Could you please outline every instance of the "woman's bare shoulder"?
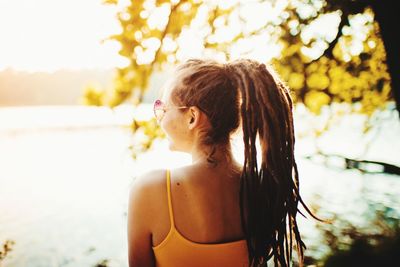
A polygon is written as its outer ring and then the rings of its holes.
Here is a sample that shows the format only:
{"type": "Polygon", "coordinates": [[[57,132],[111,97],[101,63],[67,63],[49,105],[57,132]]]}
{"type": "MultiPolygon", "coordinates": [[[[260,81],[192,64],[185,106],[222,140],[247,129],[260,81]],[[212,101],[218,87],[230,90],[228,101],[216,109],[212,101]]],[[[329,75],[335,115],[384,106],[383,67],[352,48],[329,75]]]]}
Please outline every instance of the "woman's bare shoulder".
{"type": "Polygon", "coordinates": [[[137,218],[141,217],[139,223],[144,222],[148,225],[146,227],[152,231],[153,227],[152,223],[154,220],[154,216],[159,213],[160,209],[160,203],[165,203],[166,193],[166,170],[158,169],[160,170],[154,170],[147,172],[141,174],[136,177],[131,184],[129,189],[128,204],[128,216],[133,216],[137,218]]]}
{"type": "Polygon", "coordinates": [[[135,195],[140,195],[144,198],[149,199],[153,198],[159,194],[161,190],[165,189],[166,177],[166,169],[155,169],[157,170],[152,170],[141,174],[134,178],[133,182],[131,183],[130,190],[130,196],[135,195]]]}

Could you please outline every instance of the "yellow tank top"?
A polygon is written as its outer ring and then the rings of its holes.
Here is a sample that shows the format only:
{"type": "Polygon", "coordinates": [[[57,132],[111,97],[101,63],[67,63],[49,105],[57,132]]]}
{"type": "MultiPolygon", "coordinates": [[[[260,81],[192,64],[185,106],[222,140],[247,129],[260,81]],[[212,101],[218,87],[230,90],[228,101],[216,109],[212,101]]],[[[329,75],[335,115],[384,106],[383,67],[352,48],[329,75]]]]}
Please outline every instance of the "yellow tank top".
{"type": "Polygon", "coordinates": [[[248,259],[247,244],[245,239],[226,243],[206,244],[193,242],[187,239],[182,235],[178,231],[175,227],[173,213],[171,197],[170,173],[167,169],[167,190],[169,214],[171,227],[169,232],[164,240],[159,245],[152,247],[155,255],[156,263],[156,267],[240,267],[248,267],[248,259]]]}

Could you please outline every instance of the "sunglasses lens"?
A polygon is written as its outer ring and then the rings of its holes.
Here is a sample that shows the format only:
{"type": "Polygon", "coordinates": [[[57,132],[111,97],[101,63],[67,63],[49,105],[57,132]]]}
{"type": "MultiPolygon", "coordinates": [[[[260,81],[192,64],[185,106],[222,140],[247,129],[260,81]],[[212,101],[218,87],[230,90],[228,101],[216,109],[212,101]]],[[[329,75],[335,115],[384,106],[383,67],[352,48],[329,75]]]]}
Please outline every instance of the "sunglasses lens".
{"type": "Polygon", "coordinates": [[[161,120],[163,116],[164,112],[165,111],[161,109],[157,109],[156,111],[155,109],[155,116],[157,120],[161,120]]]}
{"type": "Polygon", "coordinates": [[[163,102],[160,100],[156,100],[154,103],[154,109],[159,108],[163,106],[163,102]]]}
{"type": "Polygon", "coordinates": [[[154,113],[155,116],[157,120],[161,120],[162,117],[164,112],[164,105],[161,100],[156,100],[154,103],[153,109],[154,113]]]}

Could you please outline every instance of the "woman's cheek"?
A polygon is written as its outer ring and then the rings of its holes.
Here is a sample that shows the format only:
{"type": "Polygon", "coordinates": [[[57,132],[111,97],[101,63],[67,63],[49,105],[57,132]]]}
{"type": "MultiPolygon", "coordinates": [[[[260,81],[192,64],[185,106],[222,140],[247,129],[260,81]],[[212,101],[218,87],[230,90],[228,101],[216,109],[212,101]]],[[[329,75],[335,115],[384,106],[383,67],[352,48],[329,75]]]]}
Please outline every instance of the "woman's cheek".
{"type": "Polygon", "coordinates": [[[168,130],[167,128],[168,124],[169,123],[166,123],[167,118],[165,116],[161,121],[160,125],[162,129],[166,134],[168,130]]]}
{"type": "Polygon", "coordinates": [[[174,126],[172,125],[172,121],[169,121],[169,118],[165,118],[161,121],[161,125],[160,125],[165,134],[166,134],[168,138],[169,140],[172,136],[170,135],[173,135],[173,128],[174,126]]]}

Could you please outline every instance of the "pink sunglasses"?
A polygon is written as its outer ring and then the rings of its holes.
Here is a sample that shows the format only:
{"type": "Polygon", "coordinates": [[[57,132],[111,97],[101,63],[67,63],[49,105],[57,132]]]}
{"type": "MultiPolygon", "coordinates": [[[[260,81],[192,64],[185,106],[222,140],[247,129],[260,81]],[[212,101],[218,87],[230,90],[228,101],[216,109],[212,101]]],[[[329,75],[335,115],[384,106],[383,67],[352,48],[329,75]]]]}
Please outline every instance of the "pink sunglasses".
{"type": "Polygon", "coordinates": [[[161,121],[164,115],[167,110],[175,108],[175,109],[179,109],[188,108],[187,106],[173,107],[167,107],[161,100],[157,99],[154,103],[153,108],[154,115],[157,121],[161,121]]]}

